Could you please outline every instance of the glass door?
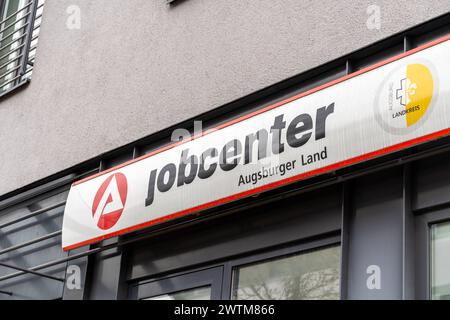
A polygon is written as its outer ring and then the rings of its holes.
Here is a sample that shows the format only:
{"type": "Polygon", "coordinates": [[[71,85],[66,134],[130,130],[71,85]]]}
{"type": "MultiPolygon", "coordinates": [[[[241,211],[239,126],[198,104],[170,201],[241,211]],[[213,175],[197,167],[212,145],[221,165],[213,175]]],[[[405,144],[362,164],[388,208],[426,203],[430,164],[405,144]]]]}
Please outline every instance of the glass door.
{"type": "Polygon", "coordinates": [[[208,269],[171,276],[166,277],[159,279],[142,282],[130,288],[130,298],[141,300],[217,300],[221,298],[223,267],[214,267],[208,269]]]}

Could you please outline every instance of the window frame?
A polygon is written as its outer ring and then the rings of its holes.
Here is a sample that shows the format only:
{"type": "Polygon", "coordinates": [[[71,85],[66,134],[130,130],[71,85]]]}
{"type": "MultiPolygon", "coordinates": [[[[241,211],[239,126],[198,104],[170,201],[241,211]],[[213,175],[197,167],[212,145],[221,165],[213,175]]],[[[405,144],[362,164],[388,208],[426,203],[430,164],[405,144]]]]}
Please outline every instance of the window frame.
{"type": "MultiPolygon", "coordinates": [[[[127,286],[127,297],[131,300],[139,300],[151,297],[178,292],[193,288],[198,288],[211,285],[211,300],[226,300],[231,301],[233,273],[236,268],[247,265],[304,253],[329,247],[342,245],[341,240],[340,232],[334,232],[330,234],[317,235],[317,237],[306,239],[300,243],[299,242],[282,244],[282,246],[270,247],[254,252],[243,254],[236,258],[228,259],[222,262],[212,263],[200,266],[194,266],[187,270],[178,271],[155,275],[140,280],[129,282],[127,286]],[[172,284],[171,280],[183,279],[184,285],[171,289],[172,284]],[[154,290],[154,286],[157,282],[160,287],[158,290],[154,290]]],[[[339,294],[341,300],[346,298],[342,296],[341,289],[344,274],[341,265],[341,261],[339,263],[339,294]]],[[[342,250],[340,250],[340,261],[342,258],[342,250]]]]}
{"type": "MultiPolygon", "coordinates": [[[[287,246],[280,248],[268,250],[232,260],[225,263],[222,290],[222,300],[232,300],[233,280],[233,273],[237,268],[272,260],[280,259],[291,256],[325,248],[335,246],[342,246],[340,234],[336,236],[330,236],[303,242],[299,244],[287,246]]],[[[340,263],[339,266],[339,295],[341,300],[343,299],[341,291],[343,271],[340,263]]],[[[340,250],[340,260],[342,260],[342,250],[340,250]]]]}
{"type": "Polygon", "coordinates": [[[5,0],[0,0],[0,17],[3,17],[4,13],[5,6],[6,2],[5,0]]]}
{"type": "Polygon", "coordinates": [[[415,299],[424,300],[431,300],[432,296],[431,291],[431,238],[431,227],[432,225],[450,221],[450,207],[445,207],[440,209],[415,216],[416,247],[415,260],[416,271],[415,269],[415,299]]]}
{"type": "Polygon", "coordinates": [[[209,286],[211,287],[211,300],[219,300],[222,292],[223,266],[211,266],[206,268],[168,275],[164,277],[150,279],[133,284],[129,286],[128,298],[131,300],[142,300],[167,294],[175,293],[197,288],[209,286]]]}
{"type": "MultiPolygon", "coordinates": [[[[12,46],[5,46],[4,50],[8,49],[11,55],[14,51],[17,56],[15,59],[10,59],[11,64],[15,64],[15,67],[11,69],[13,72],[6,74],[1,78],[6,81],[0,81],[0,98],[5,97],[25,86],[31,81],[31,75],[34,69],[34,55],[31,60],[30,53],[34,51],[36,54],[37,43],[39,36],[41,21],[37,25],[36,21],[42,18],[42,14],[38,17],[37,12],[42,9],[45,3],[45,0],[24,0],[24,5],[13,14],[20,12],[26,17],[17,19],[13,24],[16,24],[18,20],[24,25],[17,29],[19,30],[24,29],[20,34],[22,35],[15,41],[10,43],[12,46]],[[13,75],[10,80],[4,78],[11,75],[13,75]],[[36,46],[32,46],[32,41],[36,41],[36,46]],[[17,44],[17,48],[12,48],[13,44],[17,44]],[[33,40],[34,33],[36,35],[33,40]]],[[[5,13],[6,5],[8,0],[0,0],[0,21],[3,21],[5,13]]],[[[12,36],[18,31],[9,34],[12,36]]],[[[9,66],[5,64],[4,67],[6,68],[9,66]]],[[[0,28],[4,24],[0,24],[0,28]]],[[[5,35],[1,34],[2,38],[5,35]]]]}

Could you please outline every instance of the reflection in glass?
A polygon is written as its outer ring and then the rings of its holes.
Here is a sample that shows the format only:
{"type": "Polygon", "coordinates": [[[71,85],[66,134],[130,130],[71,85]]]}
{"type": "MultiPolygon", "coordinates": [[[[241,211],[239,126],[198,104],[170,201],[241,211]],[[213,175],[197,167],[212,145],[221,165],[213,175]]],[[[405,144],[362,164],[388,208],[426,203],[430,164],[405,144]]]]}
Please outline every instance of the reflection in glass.
{"type": "Polygon", "coordinates": [[[177,292],[153,297],[145,299],[143,300],[210,300],[211,298],[211,288],[212,287],[208,286],[206,287],[196,288],[177,292]]]}
{"type": "Polygon", "coordinates": [[[436,224],[431,226],[431,298],[434,300],[450,300],[450,222],[446,222],[444,223],[436,224]]]}
{"type": "Polygon", "coordinates": [[[273,300],[332,299],[339,299],[340,247],[336,246],[278,259],[238,268],[234,273],[233,278],[233,286],[232,299],[239,300],[273,300]]]}

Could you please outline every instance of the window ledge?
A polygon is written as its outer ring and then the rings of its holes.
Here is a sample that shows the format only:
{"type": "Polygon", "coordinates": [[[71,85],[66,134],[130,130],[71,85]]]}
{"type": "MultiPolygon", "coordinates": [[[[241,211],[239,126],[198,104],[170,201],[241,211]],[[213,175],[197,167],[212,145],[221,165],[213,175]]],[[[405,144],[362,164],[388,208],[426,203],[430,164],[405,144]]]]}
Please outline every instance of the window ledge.
{"type": "Polygon", "coordinates": [[[12,94],[16,91],[18,91],[22,89],[28,85],[32,79],[28,78],[24,80],[23,80],[12,87],[8,89],[1,93],[0,94],[0,104],[3,99],[12,94]]]}

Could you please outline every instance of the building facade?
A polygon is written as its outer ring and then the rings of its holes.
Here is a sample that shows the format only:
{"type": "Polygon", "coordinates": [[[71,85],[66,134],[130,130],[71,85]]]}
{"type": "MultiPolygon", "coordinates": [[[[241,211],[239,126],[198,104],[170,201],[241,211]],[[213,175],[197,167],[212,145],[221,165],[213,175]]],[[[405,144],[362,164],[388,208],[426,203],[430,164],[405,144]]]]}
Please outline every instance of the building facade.
{"type": "MultiPolygon", "coordinates": [[[[0,35],[0,299],[432,299],[450,298],[450,174],[450,143],[446,125],[450,118],[450,86],[445,73],[450,31],[450,1],[321,1],[163,0],[1,0],[0,35]],[[72,199],[78,187],[90,181],[103,181],[114,171],[156,159],[164,166],[176,128],[196,134],[200,120],[203,133],[242,127],[243,133],[253,120],[271,110],[345,86],[349,108],[371,94],[370,84],[361,91],[355,83],[404,61],[428,58],[433,76],[439,73],[439,81],[434,79],[433,114],[413,121],[422,122],[428,117],[428,124],[408,131],[415,138],[395,145],[386,137],[384,152],[311,174],[256,191],[219,203],[213,196],[219,191],[234,196],[231,185],[218,183],[205,184],[205,190],[192,183],[188,194],[175,194],[173,189],[159,195],[162,206],[177,205],[210,195],[212,204],[186,212],[187,207],[167,211],[167,216],[183,210],[187,213],[135,228],[136,221],[117,233],[101,233],[84,238],[75,232],[76,241],[63,248],[62,237],[66,237],[69,219],[79,212],[72,199]],[[434,116],[441,127],[428,126],[434,116]]],[[[400,90],[394,97],[405,106],[425,76],[421,73],[416,83],[399,82],[400,90]]],[[[346,151],[363,141],[370,147],[380,137],[348,135],[339,148],[346,151]]],[[[315,141],[325,138],[326,121],[320,126],[318,109],[314,115],[315,141]]],[[[128,204],[136,194],[128,178],[128,204]]],[[[363,104],[350,112],[357,118],[364,108],[373,109],[363,104]]],[[[348,127],[334,119],[333,125],[345,131],[348,127]]],[[[184,144],[194,148],[195,140],[184,144]]]]}

